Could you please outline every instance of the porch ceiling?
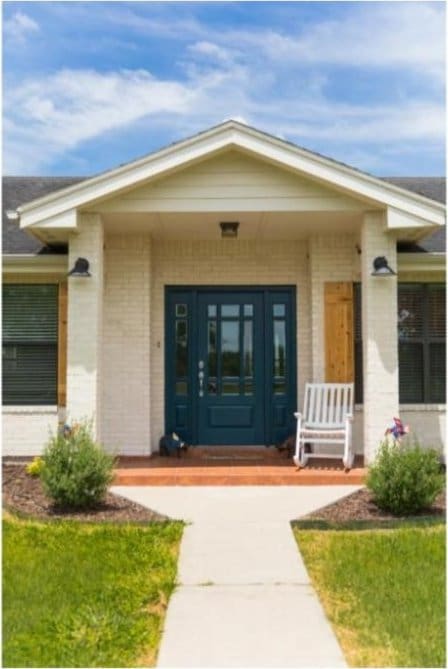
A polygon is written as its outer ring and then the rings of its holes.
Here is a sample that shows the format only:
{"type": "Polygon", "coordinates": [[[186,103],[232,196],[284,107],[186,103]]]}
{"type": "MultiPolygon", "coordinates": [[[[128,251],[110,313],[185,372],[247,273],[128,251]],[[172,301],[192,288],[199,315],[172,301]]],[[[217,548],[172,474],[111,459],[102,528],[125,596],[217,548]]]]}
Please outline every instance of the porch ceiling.
{"type": "Polygon", "coordinates": [[[106,232],[114,234],[150,232],[154,239],[165,240],[218,240],[221,236],[219,224],[222,221],[236,221],[240,223],[238,234],[238,239],[271,239],[283,240],[308,238],[311,234],[350,233],[358,231],[362,218],[358,212],[229,212],[220,212],[181,213],[159,212],[137,213],[107,213],[102,216],[106,232]]]}

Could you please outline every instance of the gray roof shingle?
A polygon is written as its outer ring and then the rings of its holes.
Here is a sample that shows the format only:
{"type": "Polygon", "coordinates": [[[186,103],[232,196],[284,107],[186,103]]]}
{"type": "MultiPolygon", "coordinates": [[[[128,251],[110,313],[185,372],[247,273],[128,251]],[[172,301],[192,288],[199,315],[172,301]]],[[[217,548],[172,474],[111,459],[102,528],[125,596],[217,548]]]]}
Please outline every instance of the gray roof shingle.
{"type": "MultiPolygon", "coordinates": [[[[6,176],[3,179],[2,204],[2,228],[3,254],[31,254],[55,252],[57,250],[47,246],[25,231],[20,229],[16,222],[7,220],[6,211],[15,209],[21,205],[48,194],[75,184],[87,179],[89,177],[34,177],[6,176]]],[[[427,197],[439,202],[446,202],[446,177],[384,177],[383,180],[400,187],[427,197]]],[[[416,244],[399,244],[399,251],[418,252],[444,252],[446,244],[445,228],[432,232],[416,244]]]]}
{"type": "MultiPolygon", "coordinates": [[[[383,180],[400,187],[417,193],[439,202],[446,203],[446,177],[383,177],[383,180]]],[[[398,251],[403,252],[445,252],[446,248],[446,226],[431,233],[422,239],[417,243],[412,243],[398,242],[398,251]]]]}
{"type": "Polygon", "coordinates": [[[34,177],[4,176],[2,182],[2,241],[4,254],[30,254],[45,253],[51,251],[50,247],[46,246],[32,235],[19,228],[18,223],[7,218],[6,211],[13,210],[30,201],[75,184],[86,179],[86,177],[34,177]]]}

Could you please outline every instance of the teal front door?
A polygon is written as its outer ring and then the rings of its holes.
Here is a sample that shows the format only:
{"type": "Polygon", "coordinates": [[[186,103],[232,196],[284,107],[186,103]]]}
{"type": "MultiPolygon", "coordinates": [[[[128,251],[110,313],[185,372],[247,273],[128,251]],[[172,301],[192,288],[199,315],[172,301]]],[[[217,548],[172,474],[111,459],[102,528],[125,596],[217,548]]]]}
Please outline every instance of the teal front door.
{"type": "Polygon", "coordinates": [[[277,443],[293,431],[296,389],[294,288],[252,288],[248,289],[210,288],[167,289],[166,304],[166,432],[175,431],[192,444],[215,445],[251,445],[277,443]]]}

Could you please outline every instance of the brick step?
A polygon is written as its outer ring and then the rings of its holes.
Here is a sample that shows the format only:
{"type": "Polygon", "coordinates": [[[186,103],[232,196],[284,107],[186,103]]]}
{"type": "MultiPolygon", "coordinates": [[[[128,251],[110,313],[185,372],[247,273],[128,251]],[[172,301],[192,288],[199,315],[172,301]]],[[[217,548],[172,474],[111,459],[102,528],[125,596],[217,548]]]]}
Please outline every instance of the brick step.
{"type": "Polygon", "coordinates": [[[202,468],[194,467],[182,467],[132,468],[116,469],[114,485],[153,486],[199,486],[286,485],[360,485],[364,484],[366,473],[364,469],[353,469],[347,473],[342,470],[307,469],[297,470],[293,467],[288,470],[284,467],[255,467],[206,467],[202,468]]]}

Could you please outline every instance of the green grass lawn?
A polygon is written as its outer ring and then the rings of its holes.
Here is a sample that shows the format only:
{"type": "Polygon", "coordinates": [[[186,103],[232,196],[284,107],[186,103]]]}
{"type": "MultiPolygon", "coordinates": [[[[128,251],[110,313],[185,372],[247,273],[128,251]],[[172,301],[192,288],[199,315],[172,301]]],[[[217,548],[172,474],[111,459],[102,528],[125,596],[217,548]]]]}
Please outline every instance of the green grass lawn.
{"type": "Polygon", "coordinates": [[[324,531],[293,529],[311,578],[338,637],[347,660],[350,666],[445,667],[445,528],[443,524],[421,524],[413,527],[407,526],[384,530],[342,531],[324,531]]]}
{"type": "Polygon", "coordinates": [[[178,553],[183,526],[180,522],[146,525],[85,524],[72,521],[46,523],[19,519],[8,515],[4,520],[3,531],[3,667],[108,667],[151,666],[155,662],[166,605],[175,585],[178,553]]]}

